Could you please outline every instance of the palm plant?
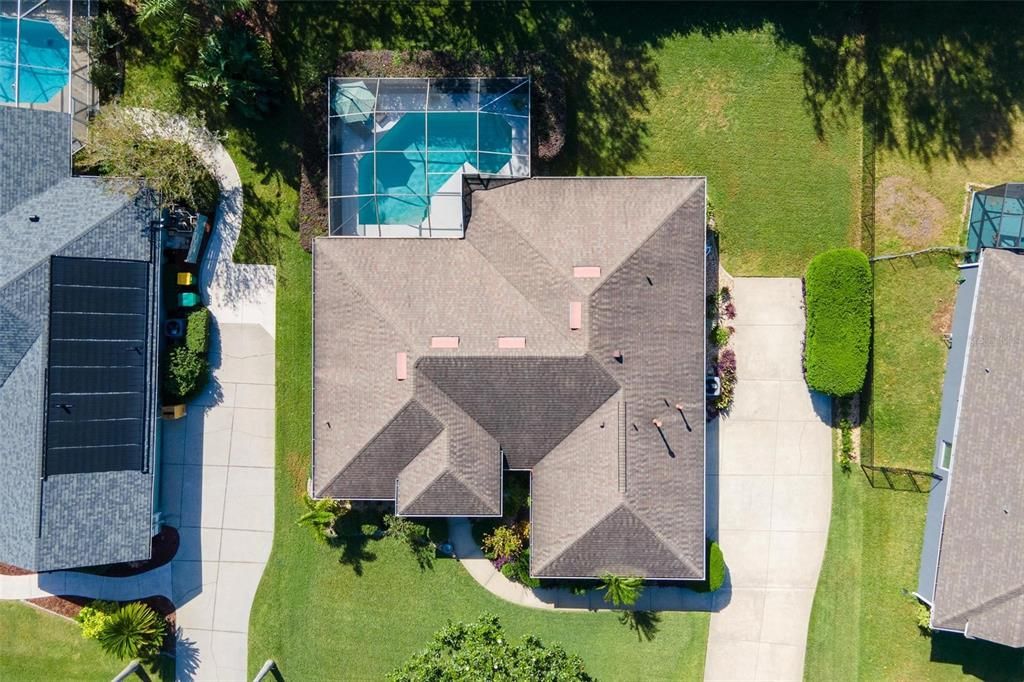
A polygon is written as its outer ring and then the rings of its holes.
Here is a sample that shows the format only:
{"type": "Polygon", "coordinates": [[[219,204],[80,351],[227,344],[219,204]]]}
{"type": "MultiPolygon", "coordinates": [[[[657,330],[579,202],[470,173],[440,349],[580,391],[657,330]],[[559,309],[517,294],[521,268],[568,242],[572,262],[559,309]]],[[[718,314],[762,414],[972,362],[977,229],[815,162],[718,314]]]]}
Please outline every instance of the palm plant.
{"type": "Polygon", "coordinates": [[[297,521],[297,525],[309,527],[317,540],[326,544],[337,535],[334,529],[336,521],[351,510],[351,502],[343,502],[332,499],[314,499],[307,495],[302,498],[307,510],[297,521]]]}
{"type": "Polygon", "coordinates": [[[132,602],[122,607],[109,616],[97,638],[104,650],[122,660],[151,656],[159,649],[166,633],[166,622],[151,608],[142,602],[132,602]]]}
{"type": "Polygon", "coordinates": [[[642,578],[633,576],[621,576],[606,572],[601,579],[601,587],[605,590],[604,601],[611,603],[615,606],[631,606],[636,603],[643,589],[642,578]]]}
{"type": "Polygon", "coordinates": [[[199,52],[199,60],[194,69],[185,75],[185,83],[201,93],[222,109],[233,107],[246,118],[258,119],[268,112],[272,103],[271,91],[275,81],[272,64],[267,45],[247,31],[229,26],[207,36],[199,52]]]}

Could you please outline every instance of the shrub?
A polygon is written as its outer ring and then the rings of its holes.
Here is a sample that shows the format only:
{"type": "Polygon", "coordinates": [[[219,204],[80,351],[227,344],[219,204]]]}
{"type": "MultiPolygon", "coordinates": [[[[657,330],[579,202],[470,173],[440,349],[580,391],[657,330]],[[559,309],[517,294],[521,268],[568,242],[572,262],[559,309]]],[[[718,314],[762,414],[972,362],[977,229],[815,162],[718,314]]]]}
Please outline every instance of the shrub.
{"type": "Polygon", "coordinates": [[[123,606],[110,615],[98,637],[99,642],[104,650],[122,660],[137,658],[148,658],[156,654],[162,644],[167,629],[165,621],[145,603],[133,602],[123,606]]]}
{"type": "Polygon", "coordinates": [[[731,407],[734,397],[737,379],[736,360],[735,351],[727,348],[720,352],[716,366],[721,385],[721,391],[713,405],[718,412],[727,412],[731,407]]]}
{"type": "Polygon", "coordinates": [[[393,515],[387,513],[383,518],[385,536],[395,538],[405,543],[417,561],[421,569],[432,566],[436,548],[429,536],[429,532],[427,528],[406,518],[393,515]]]}
{"type": "Polygon", "coordinates": [[[529,566],[530,550],[527,548],[514,558],[502,564],[500,570],[503,575],[510,580],[517,582],[531,588],[536,588],[540,586],[540,581],[530,576],[529,571],[529,566]]]}
{"type": "Polygon", "coordinates": [[[516,557],[523,549],[526,539],[517,526],[500,525],[491,533],[484,536],[482,544],[486,557],[493,559],[506,559],[516,557]]]}
{"type": "Polygon", "coordinates": [[[709,342],[716,347],[721,348],[727,345],[730,337],[730,329],[717,324],[715,324],[709,333],[709,342]]]}
{"type": "Polygon", "coordinates": [[[932,633],[930,610],[926,604],[918,602],[915,611],[916,623],[922,634],[926,636],[932,633]]]}
{"type": "Polygon", "coordinates": [[[80,624],[82,636],[88,639],[98,639],[111,616],[117,609],[117,603],[109,601],[95,600],[88,605],[83,607],[74,619],[80,624]]]}
{"type": "Polygon", "coordinates": [[[302,498],[307,511],[301,515],[297,521],[297,525],[308,527],[319,542],[326,544],[337,535],[335,528],[338,519],[348,513],[351,509],[351,503],[327,498],[323,499],[313,499],[307,494],[302,498]]]}
{"type": "Polygon", "coordinates": [[[808,267],[805,278],[805,286],[807,321],[804,358],[807,383],[813,389],[829,395],[839,397],[851,395],[860,391],[864,383],[870,349],[872,313],[872,275],[867,257],[857,249],[844,248],[824,252],[813,259],[808,267]]]}
{"type": "Polygon", "coordinates": [[[853,450],[852,431],[852,426],[849,420],[844,418],[840,420],[841,447],[840,460],[841,469],[845,472],[849,472],[852,467],[853,450]]]}
{"type": "Polygon", "coordinates": [[[195,394],[204,387],[208,379],[208,365],[206,359],[185,346],[180,346],[171,350],[168,363],[167,374],[165,380],[165,392],[174,399],[187,399],[195,394]]]}
{"type": "Polygon", "coordinates": [[[426,648],[386,677],[390,682],[408,682],[426,680],[557,680],[567,682],[585,682],[592,679],[585,671],[582,659],[577,655],[567,653],[559,644],[546,647],[534,636],[525,636],[520,643],[514,643],[503,630],[496,616],[486,615],[471,624],[449,622],[443,629],[436,633],[426,648]]]}
{"type": "Polygon", "coordinates": [[[717,542],[711,542],[708,558],[709,562],[708,571],[708,591],[713,592],[721,588],[724,583],[726,571],[726,566],[723,553],[717,542]]]}
{"type": "Polygon", "coordinates": [[[185,344],[188,349],[198,354],[204,354],[208,351],[209,347],[210,314],[208,309],[204,307],[200,307],[189,314],[186,323],[186,329],[185,344]]]}
{"type": "Polygon", "coordinates": [[[233,109],[246,118],[260,119],[269,112],[276,99],[275,90],[277,83],[269,43],[241,27],[226,25],[219,30],[207,36],[199,51],[199,59],[194,69],[185,75],[185,82],[222,110],[233,109]]]}

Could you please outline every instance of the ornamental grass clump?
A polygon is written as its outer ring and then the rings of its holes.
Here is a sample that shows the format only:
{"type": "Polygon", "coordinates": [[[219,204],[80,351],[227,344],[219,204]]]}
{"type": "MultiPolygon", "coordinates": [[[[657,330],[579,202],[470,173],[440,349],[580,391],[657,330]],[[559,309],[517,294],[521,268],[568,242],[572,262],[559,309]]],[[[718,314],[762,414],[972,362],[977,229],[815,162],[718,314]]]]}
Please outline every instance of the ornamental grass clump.
{"type": "Polygon", "coordinates": [[[823,252],[812,260],[805,275],[806,314],[807,318],[804,358],[805,373],[808,386],[812,389],[834,397],[849,396],[860,391],[865,381],[872,333],[872,275],[868,258],[861,252],[850,247],[823,252]]]}
{"type": "Polygon", "coordinates": [[[105,651],[121,660],[127,660],[137,658],[151,658],[159,651],[167,630],[166,623],[152,608],[142,602],[132,602],[123,606],[109,616],[97,638],[101,646],[105,651]]]}

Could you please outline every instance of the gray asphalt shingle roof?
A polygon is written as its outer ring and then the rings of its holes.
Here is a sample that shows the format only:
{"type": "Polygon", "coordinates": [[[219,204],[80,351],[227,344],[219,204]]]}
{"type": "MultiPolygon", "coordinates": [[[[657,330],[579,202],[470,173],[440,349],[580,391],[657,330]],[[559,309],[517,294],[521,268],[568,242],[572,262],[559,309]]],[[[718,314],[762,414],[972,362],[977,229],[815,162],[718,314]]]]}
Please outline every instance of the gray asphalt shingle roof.
{"type": "Polygon", "coordinates": [[[1000,249],[985,249],[982,256],[962,387],[962,392],[942,534],[934,598],[933,623],[936,627],[964,631],[970,636],[1017,647],[1024,647],[1024,443],[1020,431],[1024,402],[1024,315],[1020,306],[1024,295],[1024,255],[1000,249]]]}
{"type": "Polygon", "coordinates": [[[149,558],[153,505],[152,459],[155,445],[157,343],[149,344],[149,390],[153,397],[145,449],[149,466],[146,470],[41,476],[45,427],[51,256],[128,259],[151,263],[147,307],[152,338],[157,338],[158,313],[159,252],[149,223],[154,214],[149,194],[116,189],[96,179],[70,177],[70,120],[66,114],[0,107],[0,241],[5,255],[0,260],[0,471],[0,561],[39,571],[149,558]]]}
{"type": "Polygon", "coordinates": [[[495,515],[501,512],[501,463],[533,471],[531,573],[546,577],[588,577],[608,571],[669,579],[699,579],[705,574],[704,445],[705,184],[702,178],[537,178],[474,193],[465,240],[318,238],[314,252],[314,490],[318,495],[395,500],[399,513],[413,515],[495,515]],[[409,434],[409,406],[432,414],[418,434],[409,434]],[[526,337],[524,348],[497,348],[498,336],[526,337]],[[395,356],[406,352],[410,378],[397,380],[395,356]],[[458,349],[432,348],[435,336],[458,336],[458,349]],[[581,305],[582,328],[570,329],[570,305],[581,305]],[[600,268],[599,276],[576,278],[574,267],[600,268]]]}

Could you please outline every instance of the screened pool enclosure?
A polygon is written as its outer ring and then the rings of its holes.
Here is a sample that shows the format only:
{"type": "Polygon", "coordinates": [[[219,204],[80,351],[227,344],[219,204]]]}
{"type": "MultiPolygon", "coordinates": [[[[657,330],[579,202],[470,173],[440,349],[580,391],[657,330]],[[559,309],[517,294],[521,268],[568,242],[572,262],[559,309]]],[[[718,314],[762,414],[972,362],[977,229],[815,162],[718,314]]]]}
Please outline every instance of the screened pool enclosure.
{"type": "Polygon", "coordinates": [[[1024,249],[1024,183],[1008,183],[975,192],[973,198],[968,231],[968,260],[973,261],[977,259],[980,248],[1024,249]]]}
{"type": "Polygon", "coordinates": [[[332,78],[329,90],[329,160],[328,177],[331,235],[386,237],[461,237],[463,233],[463,179],[466,174],[488,178],[525,178],[530,176],[530,82],[528,78],[454,78],[450,79],[332,78]]]}

